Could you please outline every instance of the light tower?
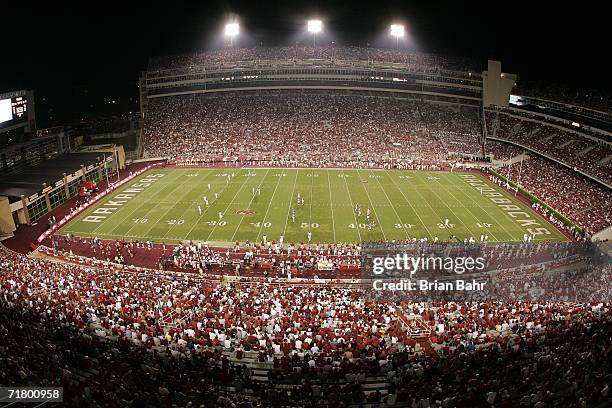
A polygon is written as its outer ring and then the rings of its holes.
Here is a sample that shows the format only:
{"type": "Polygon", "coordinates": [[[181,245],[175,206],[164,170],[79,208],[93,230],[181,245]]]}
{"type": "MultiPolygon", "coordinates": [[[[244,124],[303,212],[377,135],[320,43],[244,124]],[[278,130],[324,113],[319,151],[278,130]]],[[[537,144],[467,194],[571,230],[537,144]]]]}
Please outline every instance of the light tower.
{"type": "Polygon", "coordinates": [[[234,37],[236,37],[239,33],[239,24],[235,22],[233,23],[229,23],[225,25],[225,36],[229,37],[230,41],[230,47],[233,47],[233,43],[234,37]]]}
{"type": "Polygon", "coordinates": [[[399,49],[399,39],[404,37],[405,33],[405,29],[403,25],[399,24],[394,24],[390,25],[390,35],[396,38],[396,49],[399,49]]]}
{"type": "Polygon", "coordinates": [[[309,20],[307,23],[307,28],[308,32],[313,33],[313,46],[316,47],[316,35],[322,31],[322,21],[320,20],[312,19],[314,20],[309,20]]]}

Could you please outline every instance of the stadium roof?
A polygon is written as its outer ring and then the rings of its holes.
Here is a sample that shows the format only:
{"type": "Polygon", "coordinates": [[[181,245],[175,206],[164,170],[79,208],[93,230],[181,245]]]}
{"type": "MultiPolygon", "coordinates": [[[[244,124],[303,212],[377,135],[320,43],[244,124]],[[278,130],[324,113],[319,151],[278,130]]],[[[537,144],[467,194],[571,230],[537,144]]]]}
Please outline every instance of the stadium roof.
{"type": "Polygon", "coordinates": [[[69,174],[79,170],[81,165],[87,165],[99,162],[100,153],[76,153],[60,155],[52,159],[46,160],[40,164],[26,167],[18,173],[4,176],[0,179],[0,196],[7,196],[11,202],[19,200],[21,195],[28,196],[41,191],[43,184],[52,185],[63,177],[63,173],[69,174]]]}

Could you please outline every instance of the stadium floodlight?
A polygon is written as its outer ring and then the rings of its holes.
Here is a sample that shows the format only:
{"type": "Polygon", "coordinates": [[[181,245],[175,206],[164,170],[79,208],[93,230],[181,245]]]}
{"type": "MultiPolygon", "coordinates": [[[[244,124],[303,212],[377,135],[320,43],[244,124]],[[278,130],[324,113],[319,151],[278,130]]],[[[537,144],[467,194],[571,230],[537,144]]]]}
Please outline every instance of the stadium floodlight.
{"type": "Polygon", "coordinates": [[[322,30],[322,21],[320,20],[309,20],[307,23],[307,28],[308,32],[315,33],[313,34],[320,33],[322,30]]]}
{"type": "Polygon", "coordinates": [[[239,24],[237,23],[227,23],[225,27],[225,35],[229,37],[233,37],[239,34],[239,24]]]}
{"type": "Polygon", "coordinates": [[[392,24],[390,27],[390,35],[397,38],[401,38],[404,37],[405,33],[405,29],[403,25],[397,24],[392,24]]]}
{"type": "Polygon", "coordinates": [[[323,21],[314,19],[312,20],[308,20],[307,25],[307,31],[313,34],[313,46],[316,47],[316,34],[322,32],[322,22],[323,21]]]}
{"type": "Polygon", "coordinates": [[[403,25],[399,24],[394,24],[390,25],[390,35],[396,39],[396,49],[399,49],[399,39],[404,37],[405,33],[405,29],[403,25]]]}
{"type": "Polygon", "coordinates": [[[230,38],[230,46],[233,46],[233,40],[239,33],[239,24],[237,23],[229,23],[225,25],[225,35],[230,38]]]}

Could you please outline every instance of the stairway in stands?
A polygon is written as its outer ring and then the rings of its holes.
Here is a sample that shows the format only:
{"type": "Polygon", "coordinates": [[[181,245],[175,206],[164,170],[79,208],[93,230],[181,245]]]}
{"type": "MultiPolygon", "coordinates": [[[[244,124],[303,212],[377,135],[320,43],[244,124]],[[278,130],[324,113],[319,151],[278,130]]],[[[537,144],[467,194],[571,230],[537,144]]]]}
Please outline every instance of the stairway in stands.
{"type": "Polygon", "coordinates": [[[414,339],[420,347],[420,350],[426,355],[436,359],[441,358],[433,347],[430,339],[431,329],[423,319],[421,316],[415,315],[407,316],[400,312],[397,313],[399,322],[401,323],[402,327],[410,337],[414,339]]]}
{"type": "Polygon", "coordinates": [[[427,337],[421,337],[415,339],[420,346],[426,356],[430,357],[436,360],[440,359],[440,355],[435,350],[432,345],[431,340],[427,337]]]}

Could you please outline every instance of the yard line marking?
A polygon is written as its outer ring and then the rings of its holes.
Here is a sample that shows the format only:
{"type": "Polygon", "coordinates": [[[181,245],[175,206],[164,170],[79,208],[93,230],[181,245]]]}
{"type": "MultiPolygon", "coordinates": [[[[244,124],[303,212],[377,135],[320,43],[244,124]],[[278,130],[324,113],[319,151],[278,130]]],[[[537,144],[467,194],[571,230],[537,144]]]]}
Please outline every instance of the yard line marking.
{"type": "Polygon", "coordinates": [[[309,233],[311,231],[312,221],[312,208],[313,196],[312,191],[313,193],[314,177],[314,173],[310,173],[312,174],[311,179],[310,193],[309,202],[309,216],[308,229],[309,233]]]}
{"type": "MultiPolygon", "coordinates": [[[[379,186],[383,192],[386,198],[394,212],[401,226],[405,233],[407,239],[410,238],[410,237],[402,219],[400,217],[384,188],[377,177],[375,177],[376,180],[379,186]]],[[[370,172],[373,174],[372,170],[370,172]]]]}
{"type": "MultiPolygon", "coordinates": [[[[452,207],[446,205],[446,204],[436,192],[435,189],[429,188],[427,189],[434,194],[446,208],[448,208],[454,216],[467,230],[471,235],[472,233],[472,238],[477,235],[466,225],[462,218],[457,216],[457,215],[452,209],[452,207]]],[[[493,238],[497,240],[497,237],[492,233],[493,238]]],[[[441,185],[441,183],[437,180],[435,180],[437,183],[441,185]]],[[[453,196],[453,198],[459,202],[461,202],[456,199],[457,198],[453,196]]],[[[446,191],[445,188],[444,191],[446,191]]]]}
{"type": "MultiPolygon", "coordinates": [[[[563,242],[566,241],[565,236],[552,224],[544,217],[538,214],[526,205],[521,201],[512,196],[509,192],[502,187],[497,186],[485,177],[481,175],[477,176],[482,180],[488,185],[508,198],[515,204],[522,208],[529,213],[535,213],[534,219],[542,219],[545,223],[544,225],[548,226],[555,234],[554,238],[559,239],[563,242]]],[[[502,211],[506,217],[514,223],[515,220],[506,212],[502,211]]],[[[538,240],[545,241],[550,241],[551,237],[544,237],[538,240]]],[[[519,240],[513,240],[510,242],[518,241],[522,241],[522,237],[520,237],[519,240]]]]}
{"type": "MultiPolygon", "coordinates": [[[[356,217],[354,206],[348,185],[348,182],[346,181],[346,177],[341,177],[344,179],[348,194],[350,202],[351,202],[351,212],[353,213],[355,221],[355,226],[357,230],[359,237],[360,241],[364,242],[363,241],[360,231],[359,227],[359,223],[356,217]]],[[[344,170],[342,170],[342,174],[344,174],[344,170]]],[[[331,194],[331,189],[330,192],[331,194]]]]}
{"type": "Polygon", "coordinates": [[[400,192],[419,220],[429,235],[432,240],[435,236],[430,232],[425,223],[422,219],[418,211],[416,211],[413,205],[409,199],[407,198],[400,185],[397,184],[393,176],[385,172],[385,173],[391,180],[395,186],[400,192]]]}
{"type": "MultiPolygon", "coordinates": [[[[221,195],[229,186],[229,184],[226,184],[221,190],[221,193],[220,193],[219,193],[218,197],[212,200],[210,205],[203,211],[201,216],[198,217],[197,222],[195,222],[186,235],[184,239],[186,241],[193,230],[199,223],[200,220],[208,211],[214,204],[214,203],[218,201],[221,196],[221,195]]],[[[238,168],[238,172],[236,174],[238,175],[243,168],[238,168]]]]}
{"type": "MultiPolygon", "coordinates": [[[[118,227],[124,224],[126,220],[139,210],[145,205],[153,201],[155,196],[154,195],[149,198],[144,198],[142,204],[139,205],[126,216],[120,220],[118,224],[110,223],[113,225],[109,233],[111,233],[118,227]]],[[[122,193],[125,189],[129,189],[133,183],[127,183],[127,185],[115,193],[115,195],[122,193]]],[[[171,182],[167,182],[168,185],[159,184],[163,186],[160,190],[161,191],[168,187],[171,187],[173,183],[171,182]]],[[[134,180],[134,183],[138,183],[143,178],[147,178],[146,174],[149,172],[144,172],[142,178],[138,178],[138,180],[134,180]]],[[[103,222],[90,233],[92,234],[96,233],[98,228],[102,226],[103,222]]],[[[171,179],[178,179],[180,174],[177,174],[177,176],[171,179]]],[[[176,186],[170,190],[173,191],[178,186],[176,186]]],[[[109,218],[108,221],[114,221],[114,219],[109,218]]],[[[147,193],[151,192],[151,190],[147,190],[147,193]]],[[[120,210],[115,213],[116,215],[120,210]]],[[[129,229],[133,228],[133,226],[129,229]]],[[[128,230],[126,233],[130,231],[128,230]]]]}
{"type": "MultiPolygon", "coordinates": [[[[430,205],[428,200],[426,200],[424,196],[418,191],[420,190],[416,188],[414,189],[421,198],[427,205],[432,212],[436,215],[436,217],[440,218],[440,214],[430,205]]],[[[424,186],[423,190],[427,190],[431,192],[432,192],[431,188],[430,188],[425,185],[422,186],[424,186]]],[[[415,177],[415,180],[422,180],[418,177],[415,177]]],[[[432,239],[436,236],[432,235],[431,237],[432,239]]],[[[418,217],[418,213],[415,212],[418,217]]],[[[421,219],[420,217],[419,215],[419,219],[421,219]]],[[[425,173],[424,171],[423,174],[425,173]]]]}
{"type": "MultiPolygon", "coordinates": [[[[246,215],[247,214],[243,214],[241,219],[238,224],[231,238],[231,242],[234,242],[234,238],[240,227],[246,215]]],[[[270,171],[270,169],[268,169],[262,180],[258,183],[258,188],[261,188],[262,185],[268,175],[270,171]]],[[[255,197],[255,195],[253,195],[248,205],[249,209],[251,205],[252,204],[255,197]]]]}
{"type": "MultiPolygon", "coordinates": [[[[201,181],[197,183],[198,192],[201,186],[203,189],[203,182],[209,178],[214,173],[211,169],[205,176],[200,179],[201,181]]],[[[184,215],[188,212],[192,204],[200,203],[199,199],[198,201],[192,202],[187,202],[191,205],[187,206],[185,209],[180,215],[178,219],[183,219],[184,215]]],[[[210,206],[208,206],[202,213],[202,215],[199,215],[196,219],[194,225],[198,225],[197,224],[201,218],[207,211],[210,206]]],[[[177,226],[176,224],[169,227],[164,234],[165,238],[171,230],[177,226]]],[[[194,188],[192,188],[187,194],[193,192],[194,188]]],[[[198,197],[201,197],[201,193],[198,193],[198,197]]],[[[227,185],[221,190],[224,191],[227,185]]],[[[203,168],[198,170],[204,170],[203,168]]],[[[177,201],[178,204],[181,201],[177,201]]]]}
{"type": "MultiPolygon", "coordinates": [[[[147,235],[161,220],[165,215],[173,209],[172,207],[163,213],[161,217],[156,220],[153,224],[147,231],[148,232],[141,234],[145,240],[147,235]]],[[[181,188],[187,183],[191,181],[189,177],[185,177],[186,180],[180,183],[171,190],[171,193],[177,190],[177,188],[181,188]]],[[[156,209],[156,205],[148,211],[140,218],[148,218],[147,215],[156,209]]],[[[137,224],[131,226],[129,230],[125,233],[128,234],[137,224]]],[[[186,189],[188,194],[191,190],[186,189]]],[[[183,197],[187,194],[184,194],[180,197],[183,197]]]]}
{"type": "Polygon", "coordinates": [[[287,235],[286,234],[287,227],[289,215],[291,211],[291,206],[293,202],[293,196],[295,191],[295,187],[297,183],[297,179],[299,174],[299,169],[296,169],[296,175],[289,203],[289,206],[287,214],[285,226],[283,230],[283,236],[287,235]]]}
{"type": "MultiPolygon", "coordinates": [[[[496,221],[497,219],[488,212],[485,207],[478,205],[478,203],[472,196],[472,195],[465,193],[464,189],[460,188],[460,192],[478,206],[492,221],[496,221]]],[[[504,223],[500,223],[500,226],[503,231],[509,236],[509,241],[512,241],[514,237],[513,234],[508,231],[504,223]]],[[[454,196],[449,190],[447,190],[450,194],[454,196]]],[[[469,211],[471,212],[468,208],[464,206],[469,211]]],[[[478,223],[480,220],[476,219],[478,223]]],[[[491,235],[494,236],[492,232],[491,231],[491,235]]],[[[461,179],[461,181],[465,181],[463,180],[461,179]]],[[[489,228],[486,229],[489,230],[489,228]]],[[[497,239],[496,236],[495,239],[497,239]]]]}
{"type": "Polygon", "coordinates": [[[332,215],[332,228],[333,232],[334,242],[336,242],[335,224],[334,220],[333,209],[333,203],[331,189],[331,185],[329,173],[329,170],[326,170],[328,182],[329,189],[330,203],[330,207],[332,215]]]}
{"type": "Polygon", "coordinates": [[[255,241],[255,242],[259,242],[259,238],[268,213],[272,203],[279,184],[282,179],[282,177],[278,177],[278,181],[273,192],[272,198],[271,196],[265,215],[264,213],[264,217],[261,222],[257,237],[255,241]]]}
{"type": "MultiPolygon", "coordinates": [[[[374,207],[373,202],[372,202],[368,191],[366,187],[364,185],[363,188],[365,191],[369,202],[372,207],[372,210],[377,220],[378,224],[379,227],[382,233],[385,240],[387,240],[387,238],[379,218],[374,207]]],[[[359,172],[359,169],[357,169],[357,174],[359,178],[363,185],[363,181],[359,172]]]]}
{"type": "MultiPolygon", "coordinates": [[[[448,189],[437,179],[434,181],[439,184],[442,189],[446,194],[451,196],[453,199],[459,203],[461,207],[468,211],[468,212],[477,223],[480,221],[476,215],[467,207],[448,189]]],[[[467,225],[462,219],[461,222],[468,230],[471,234],[475,234],[467,225]]],[[[498,240],[498,238],[493,231],[490,231],[492,237],[496,240],[498,240]]],[[[453,214],[455,214],[451,207],[447,206],[453,214]]],[[[476,240],[478,238],[477,234],[472,237],[476,240]]],[[[435,192],[433,193],[438,195],[435,192]]]]}
{"type": "MultiPolygon", "coordinates": [[[[242,190],[243,188],[246,184],[249,178],[250,177],[245,177],[245,179],[236,193],[232,198],[230,202],[222,212],[224,214],[226,213],[231,206],[236,197],[237,197],[242,190]]],[[[219,224],[219,222],[217,222],[213,227],[206,239],[206,241],[209,241],[216,228],[219,224]]],[[[227,184],[224,190],[229,187],[229,184],[227,184]]]]}

